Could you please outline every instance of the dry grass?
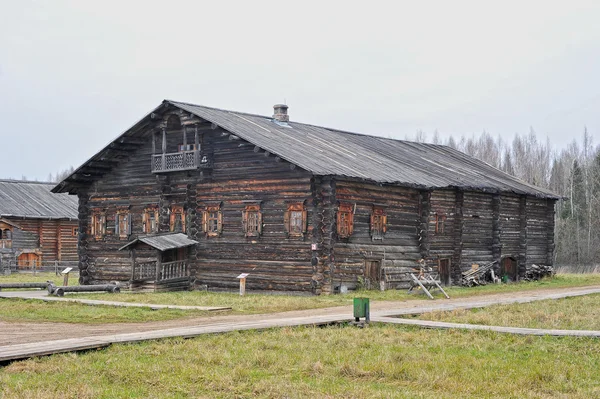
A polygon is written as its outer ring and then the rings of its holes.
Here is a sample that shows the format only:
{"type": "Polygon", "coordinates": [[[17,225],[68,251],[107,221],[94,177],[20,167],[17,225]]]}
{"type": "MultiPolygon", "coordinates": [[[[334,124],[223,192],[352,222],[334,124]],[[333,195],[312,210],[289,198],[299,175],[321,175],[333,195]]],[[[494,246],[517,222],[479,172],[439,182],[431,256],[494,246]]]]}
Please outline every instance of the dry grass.
{"type": "Polygon", "coordinates": [[[546,398],[553,397],[588,398],[600,396],[597,373],[600,368],[600,342],[592,339],[511,336],[487,332],[474,332],[427,330],[386,325],[375,325],[364,330],[351,327],[291,328],[263,331],[249,331],[207,336],[186,340],[178,339],[127,345],[116,345],[107,349],[78,354],[67,354],[12,363],[0,371],[0,396],[15,398],[57,397],[66,398],[303,398],[308,397],[331,398],[477,398],[488,397],[511,398],[546,398]]]}
{"type": "Polygon", "coordinates": [[[480,309],[464,310],[457,310],[449,312],[432,312],[418,316],[419,319],[449,322],[475,324],[548,329],[600,330],[600,295],[587,295],[589,296],[574,297],[555,300],[547,300],[523,304],[498,305],[480,309]]]}

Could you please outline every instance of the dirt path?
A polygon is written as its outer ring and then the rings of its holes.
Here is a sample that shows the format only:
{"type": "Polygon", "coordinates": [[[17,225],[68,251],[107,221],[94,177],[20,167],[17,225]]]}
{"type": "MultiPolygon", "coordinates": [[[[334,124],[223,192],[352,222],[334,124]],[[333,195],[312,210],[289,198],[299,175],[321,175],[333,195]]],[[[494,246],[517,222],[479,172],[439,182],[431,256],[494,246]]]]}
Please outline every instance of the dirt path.
{"type": "MultiPolygon", "coordinates": [[[[264,320],[343,315],[352,316],[352,306],[335,307],[266,314],[242,315],[218,315],[199,318],[180,319],[157,322],[136,323],[88,324],[54,323],[22,323],[0,322],[0,346],[82,337],[101,336],[112,334],[133,333],[169,329],[190,326],[205,326],[222,323],[235,324],[251,323],[264,320]]],[[[491,294],[464,298],[430,300],[382,301],[371,303],[371,311],[374,316],[385,316],[399,314],[421,313],[436,310],[450,310],[458,308],[468,308],[489,306],[495,304],[505,304],[557,298],[567,296],[600,293],[600,286],[590,286],[588,287],[566,288],[491,294]]]]}

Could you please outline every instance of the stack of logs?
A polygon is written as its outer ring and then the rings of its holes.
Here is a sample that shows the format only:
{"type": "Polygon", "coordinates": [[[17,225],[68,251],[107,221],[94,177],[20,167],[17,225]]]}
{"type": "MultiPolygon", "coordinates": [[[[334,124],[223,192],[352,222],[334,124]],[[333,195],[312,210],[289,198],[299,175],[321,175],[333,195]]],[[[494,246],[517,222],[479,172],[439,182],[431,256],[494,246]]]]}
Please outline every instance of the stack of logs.
{"type": "Polygon", "coordinates": [[[523,280],[528,281],[536,281],[541,279],[545,277],[552,277],[554,274],[554,270],[552,266],[544,265],[540,265],[532,264],[528,269],[525,274],[523,280]]]}
{"type": "Polygon", "coordinates": [[[462,273],[460,285],[463,286],[470,287],[482,285],[485,285],[489,282],[495,282],[497,278],[494,273],[493,268],[494,264],[498,262],[494,261],[480,266],[478,268],[467,271],[462,273]]]}

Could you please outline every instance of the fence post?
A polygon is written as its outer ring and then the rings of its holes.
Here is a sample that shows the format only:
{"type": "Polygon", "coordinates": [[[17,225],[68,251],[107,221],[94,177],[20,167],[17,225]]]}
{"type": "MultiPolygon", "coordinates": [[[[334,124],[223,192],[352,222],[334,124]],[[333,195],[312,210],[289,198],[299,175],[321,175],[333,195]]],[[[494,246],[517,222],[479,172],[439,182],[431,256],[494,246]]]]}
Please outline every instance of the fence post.
{"type": "Polygon", "coordinates": [[[37,261],[35,260],[33,260],[33,274],[36,275],[36,265],[37,261]]]}
{"type": "Polygon", "coordinates": [[[56,276],[60,275],[58,273],[58,262],[59,261],[55,260],[55,274],[56,276]]]}

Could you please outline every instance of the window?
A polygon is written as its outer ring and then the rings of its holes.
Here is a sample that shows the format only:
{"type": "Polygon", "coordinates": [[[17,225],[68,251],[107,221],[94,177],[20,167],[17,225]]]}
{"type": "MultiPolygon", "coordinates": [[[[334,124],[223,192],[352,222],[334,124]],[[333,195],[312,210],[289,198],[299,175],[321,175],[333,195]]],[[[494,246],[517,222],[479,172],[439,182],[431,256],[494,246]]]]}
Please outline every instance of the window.
{"type": "Polygon", "coordinates": [[[104,213],[100,211],[94,211],[92,214],[91,231],[91,235],[98,239],[104,237],[106,233],[106,217],[104,213]]]}
{"type": "Polygon", "coordinates": [[[252,205],[247,205],[243,212],[243,230],[246,237],[254,237],[259,236],[262,232],[262,216],[259,203],[252,205]]]}
{"type": "Polygon", "coordinates": [[[178,152],[189,151],[197,150],[196,149],[196,145],[194,144],[179,144],[178,147],[178,152]]]}
{"type": "Polygon", "coordinates": [[[298,203],[296,204],[289,204],[287,210],[284,214],[284,223],[286,232],[288,236],[302,236],[306,233],[307,229],[307,212],[305,208],[303,203],[298,203]]]}
{"type": "Polygon", "coordinates": [[[159,214],[158,207],[149,207],[144,210],[142,219],[143,229],[143,233],[147,234],[158,233],[159,229],[159,214]]]}
{"type": "Polygon", "coordinates": [[[202,211],[203,221],[203,230],[207,236],[219,236],[222,231],[222,213],[221,209],[220,205],[214,205],[208,206],[202,211]]]}
{"type": "Polygon", "coordinates": [[[185,228],[186,223],[185,214],[182,206],[172,206],[170,216],[170,232],[179,232],[181,233],[186,231],[185,228]]]}
{"type": "Polygon", "coordinates": [[[127,239],[131,232],[131,216],[128,209],[121,209],[117,211],[115,221],[115,235],[122,239],[127,239]]]}
{"type": "Polygon", "coordinates": [[[435,233],[438,234],[444,234],[445,228],[446,215],[435,214],[435,233]]]}
{"type": "Polygon", "coordinates": [[[371,214],[370,227],[371,235],[372,239],[382,239],[387,229],[387,216],[384,208],[380,206],[374,206],[371,214]]]}
{"type": "Polygon", "coordinates": [[[73,237],[77,237],[79,232],[79,228],[77,227],[73,227],[72,230],[72,235],[73,237]]]}
{"type": "Polygon", "coordinates": [[[337,233],[340,238],[347,238],[351,236],[353,232],[353,226],[354,206],[351,204],[347,204],[343,203],[339,205],[337,216],[337,233]]]}

